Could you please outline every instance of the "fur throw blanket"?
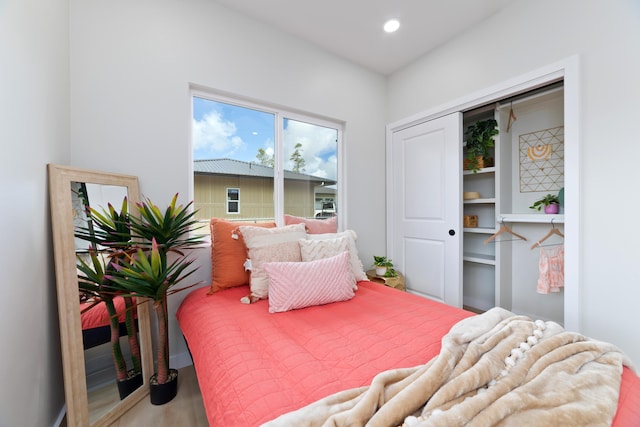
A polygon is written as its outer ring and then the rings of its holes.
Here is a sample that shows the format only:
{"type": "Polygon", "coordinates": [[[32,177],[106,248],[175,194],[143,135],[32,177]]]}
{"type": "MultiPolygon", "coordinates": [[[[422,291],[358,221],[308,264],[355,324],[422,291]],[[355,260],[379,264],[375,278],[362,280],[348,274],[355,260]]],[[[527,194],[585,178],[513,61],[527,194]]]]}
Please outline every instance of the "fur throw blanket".
{"type": "Polygon", "coordinates": [[[378,374],[368,386],[339,392],[265,424],[269,427],[288,426],[372,426],[386,427],[393,426],[415,427],[432,426],[605,426],[610,425],[616,412],[623,364],[631,366],[629,360],[613,345],[589,339],[579,334],[564,331],[557,323],[535,321],[500,308],[494,308],[483,314],[462,320],[443,337],[440,354],[424,365],[410,368],[389,370],[378,374]]]}

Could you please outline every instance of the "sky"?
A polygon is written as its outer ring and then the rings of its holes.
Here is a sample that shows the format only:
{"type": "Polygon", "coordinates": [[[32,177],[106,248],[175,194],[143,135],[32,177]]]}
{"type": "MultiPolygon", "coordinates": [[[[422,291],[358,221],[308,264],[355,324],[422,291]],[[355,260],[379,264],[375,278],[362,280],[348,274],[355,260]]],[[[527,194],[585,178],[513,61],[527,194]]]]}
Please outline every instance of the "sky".
{"type": "MultiPolygon", "coordinates": [[[[195,97],[193,97],[193,154],[195,160],[223,158],[230,158],[250,162],[257,162],[256,154],[261,147],[272,156],[274,152],[274,115],[269,113],[195,97]]],[[[288,160],[297,143],[303,144],[301,152],[306,164],[302,172],[310,175],[337,180],[337,130],[285,118],[284,123],[284,135],[285,169],[292,170],[293,164],[288,160]]]]}

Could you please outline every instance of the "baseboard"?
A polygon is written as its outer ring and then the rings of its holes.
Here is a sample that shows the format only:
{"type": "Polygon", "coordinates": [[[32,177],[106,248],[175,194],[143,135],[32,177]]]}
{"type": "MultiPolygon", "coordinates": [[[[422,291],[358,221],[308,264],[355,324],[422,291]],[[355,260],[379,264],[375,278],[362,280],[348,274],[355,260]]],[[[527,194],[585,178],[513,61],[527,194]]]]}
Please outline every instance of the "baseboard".
{"type": "Polygon", "coordinates": [[[193,365],[192,360],[188,351],[170,356],[170,367],[177,369],[193,365]]]}
{"type": "Polygon", "coordinates": [[[478,312],[483,312],[488,310],[493,307],[492,303],[482,299],[469,297],[465,297],[462,305],[468,309],[471,308],[473,309],[469,311],[478,312]]]}
{"type": "Polygon", "coordinates": [[[66,427],[65,417],[66,419],[66,404],[64,404],[61,409],[58,416],[55,421],[53,425],[53,427],[60,427],[61,425],[65,425],[66,427]]]}

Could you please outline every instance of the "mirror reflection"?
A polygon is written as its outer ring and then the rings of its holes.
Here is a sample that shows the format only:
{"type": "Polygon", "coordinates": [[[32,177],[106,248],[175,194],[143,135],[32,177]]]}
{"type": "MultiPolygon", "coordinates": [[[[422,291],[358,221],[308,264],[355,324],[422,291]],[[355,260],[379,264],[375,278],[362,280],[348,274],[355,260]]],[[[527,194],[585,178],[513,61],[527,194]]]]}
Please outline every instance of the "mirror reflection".
{"type": "Polygon", "coordinates": [[[132,210],[139,200],[138,178],[134,176],[93,171],[65,166],[48,165],[52,227],[66,405],[66,425],[70,427],[81,426],[101,427],[111,425],[148,393],[149,377],[153,371],[153,364],[148,302],[125,297],[110,286],[109,273],[123,253],[118,244],[130,239],[126,218],[137,213],[132,210]]]}
{"type": "Polygon", "coordinates": [[[108,276],[124,255],[123,249],[116,242],[130,242],[131,235],[128,229],[128,209],[127,188],[122,186],[104,185],[72,181],[71,190],[78,282],[79,306],[81,320],[90,421],[95,421],[120,400],[124,399],[143,384],[139,339],[137,332],[137,312],[134,298],[120,295],[111,285],[108,276]]]}

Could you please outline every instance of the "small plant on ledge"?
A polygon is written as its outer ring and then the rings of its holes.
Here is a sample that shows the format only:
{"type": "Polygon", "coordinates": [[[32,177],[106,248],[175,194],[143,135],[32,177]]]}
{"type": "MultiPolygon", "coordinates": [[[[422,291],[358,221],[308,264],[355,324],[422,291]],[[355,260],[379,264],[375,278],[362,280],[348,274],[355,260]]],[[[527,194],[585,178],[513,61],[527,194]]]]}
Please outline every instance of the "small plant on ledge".
{"type": "Polygon", "coordinates": [[[386,258],[386,256],[374,256],[374,264],[376,271],[376,275],[383,277],[397,277],[398,273],[395,270],[393,265],[392,260],[386,258]]]}
{"type": "Polygon", "coordinates": [[[535,209],[539,211],[544,207],[544,212],[548,214],[558,214],[559,210],[560,201],[558,195],[548,194],[547,195],[536,201],[530,207],[530,209],[535,209]]]}

